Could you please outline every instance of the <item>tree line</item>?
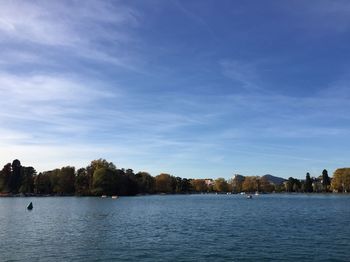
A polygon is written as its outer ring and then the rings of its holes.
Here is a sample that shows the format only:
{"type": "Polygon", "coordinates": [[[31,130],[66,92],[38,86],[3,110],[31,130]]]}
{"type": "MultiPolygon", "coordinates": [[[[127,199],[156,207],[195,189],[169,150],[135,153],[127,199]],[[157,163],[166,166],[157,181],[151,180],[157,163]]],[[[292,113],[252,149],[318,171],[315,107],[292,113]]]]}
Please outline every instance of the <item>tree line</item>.
{"type": "Polygon", "coordinates": [[[214,179],[190,179],[177,177],[164,173],[158,175],[154,177],[146,172],[140,172],[136,173],[131,169],[117,168],[113,163],[103,159],[93,160],[86,168],[75,169],[75,167],[68,166],[48,171],[37,173],[33,167],[26,167],[21,165],[20,161],[16,159],[11,163],[6,164],[0,172],[0,192],[3,194],[24,194],[47,195],[78,195],[85,196],[118,195],[123,196],[141,194],[154,194],[161,193],[170,194],[193,193],[222,193],[259,192],[263,193],[280,192],[350,192],[350,168],[342,168],[335,171],[332,180],[328,175],[327,170],[323,170],[322,174],[317,178],[311,178],[309,173],[306,174],[305,180],[299,180],[291,177],[282,183],[273,183],[267,177],[247,176],[236,175],[233,179],[227,180],[223,178],[214,179]]]}

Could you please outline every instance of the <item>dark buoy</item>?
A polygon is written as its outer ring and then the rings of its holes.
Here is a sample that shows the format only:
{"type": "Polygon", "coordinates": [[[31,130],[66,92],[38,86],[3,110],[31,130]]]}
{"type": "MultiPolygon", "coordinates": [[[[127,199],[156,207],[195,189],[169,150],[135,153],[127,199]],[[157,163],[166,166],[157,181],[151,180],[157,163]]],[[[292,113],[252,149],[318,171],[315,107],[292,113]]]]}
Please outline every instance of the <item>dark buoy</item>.
{"type": "Polygon", "coordinates": [[[28,210],[32,210],[33,209],[33,205],[31,201],[27,207],[28,210]]]}

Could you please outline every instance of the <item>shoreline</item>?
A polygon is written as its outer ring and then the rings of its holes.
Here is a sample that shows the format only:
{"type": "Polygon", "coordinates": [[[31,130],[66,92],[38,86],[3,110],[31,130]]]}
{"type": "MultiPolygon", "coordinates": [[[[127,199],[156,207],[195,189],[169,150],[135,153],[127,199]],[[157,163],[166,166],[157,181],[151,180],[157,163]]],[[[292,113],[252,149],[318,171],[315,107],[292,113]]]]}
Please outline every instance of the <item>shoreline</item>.
{"type": "MultiPolygon", "coordinates": [[[[0,198],[16,198],[37,197],[41,198],[46,197],[94,197],[101,198],[101,196],[91,195],[86,195],[64,194],[38,194],[34,193],[26,194],[0,193],[0,198]]],[[[259,195],[287,195],[285,194],[294,195],[349,195],[349,192],[314,192],[310,193],[304,192],[275,192],[273,193],[259,193],[259,195]]],[[[209,193],[189,193],[175,194],[177,193],[171,194],[160,193],[154,194],[143,194],[131,195],[127,195],[128,197],[151,196],[181,195],[242,195],[239,193],[234,193],[230,192],[224,193],[219,193],[211,192],[209,193]]],[[[254,195],[254,193],[247,193],[249,192],[245,193],[248,195],[250,194],[254,195]]],[[[107,198],[113,197],[111,196],[107,196],[107,198]]],[[[124,197],[122,196],[117,196],[120,197],[124,197]]]]}

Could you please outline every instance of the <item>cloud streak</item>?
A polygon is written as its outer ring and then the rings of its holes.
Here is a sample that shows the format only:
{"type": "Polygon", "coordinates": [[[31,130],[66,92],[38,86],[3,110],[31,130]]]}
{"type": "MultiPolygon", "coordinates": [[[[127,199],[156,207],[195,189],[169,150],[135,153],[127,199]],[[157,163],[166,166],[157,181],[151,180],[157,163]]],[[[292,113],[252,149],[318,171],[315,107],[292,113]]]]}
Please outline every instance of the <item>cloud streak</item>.
{"type": "MultiPolygon", "coordinates": [[[[232,170],[257,174],[259,169],[286,172],[281,163],[290,167],[297,161],[298,171],[306,169],[307,165],[320,167],[320,162],[344,163],[347,154],[338,154],[347,148],[349,132],[349,93],[347,72],[340,78],[330,73],[323,87],[313,86],[312,92],[306,92],[293,77],[279,79],[278,72],[288,72],[289,67],[283,65],[288,62],[293,68],[307,68],[310,58],[291,45],[282,42],[284,35],[268,23],[256,28],[257,22],[264,23],[266,17],[255,20],[251,15],[255,7],[248,4],[240,6],[240,12],[228,15],[219,8],[226,8],[220,4],[211,5],[212,10],[206,10],[204,4],[198,14],[187,2],[172,3],[161,3],[156,12],[143,4],[112,1],[83,1],[35,2],[12,1],[0,3],[0,92],[2,96],[0,116],[0,159],[3,164],[17,157],[41,170],[72,164],[80,167],[95,158],[104,157],[123,167],[133,167],[138,170],[147,170],[155,174],[165,171],[187,177],[204,177],[230,176],[232,170]],[[264,48],[276,43],[283,48],[283,57],[276,51],[270,57],[264,48]],[[211,37],[228,34],[218,48],[216,39],[208,41],[208,31],[211,37]],[[201,17],[202,12],[218,15],[205,20],[201,17]],[[288,51],[301,57],[297,64],[288,51]],[[332,157],[323,152],[323,148],[328,148],[332,157]],[[228,27],[231,23],[237,25],[238,21],[241,26],[228,27]],[[188,18],[185,22],[179,12],[188,18]],[[261,41],[261,35],[267,36],[261,41]]],[[[311,75],[303,74],[312,85],[316,85],[311,75]]],[[[299,39],[308,38],[300,32],[299,39]]],[[[289,20],[281,21],[290,26],[289,20]]]]}
{"type": "MultiPolygon", "coordinates": [[[[0,14],[0,43],[9,43],[21,46],[23,50],[27,49],[31,46],[38,46],[38,48],[49,48],[55,53],[59,53],[64,52],[72,57],[76,56],[87,59],[107,63],[130,70],[137,70],[135,64],[131,65],[131,61],[136,62],[135,56],[129,52],[127,56],[125,50],[137,41],[131,34],[131,28],[137,27],[138,23],[138,15],[136,11],[120,4],[115,5],[107,1],[100,3],[96,1],[70,1],[48,2],[33,2],[12,1],[1,3],[0,14]],[[106,45],[113,46],[113,48],[105,48],[106,45]]],[[[25,53],[21,50],[12,54],[25,61],[32,61],[36,59],[32,54],[25,53]]]]}

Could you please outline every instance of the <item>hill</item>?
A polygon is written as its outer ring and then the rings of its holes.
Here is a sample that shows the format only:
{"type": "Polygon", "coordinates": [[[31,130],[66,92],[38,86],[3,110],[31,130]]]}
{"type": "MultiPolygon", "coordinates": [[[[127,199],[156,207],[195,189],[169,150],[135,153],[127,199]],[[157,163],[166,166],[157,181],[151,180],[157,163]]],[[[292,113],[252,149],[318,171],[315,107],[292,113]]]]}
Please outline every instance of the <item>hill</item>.
{"type": "Polygon", "coordinates": [[[266,178],[270,183],[277,185],[279,185],[286,181],[286,179],[279,177],[273,176],[269,174],[267,174],[262,177],[266,178]]]}

